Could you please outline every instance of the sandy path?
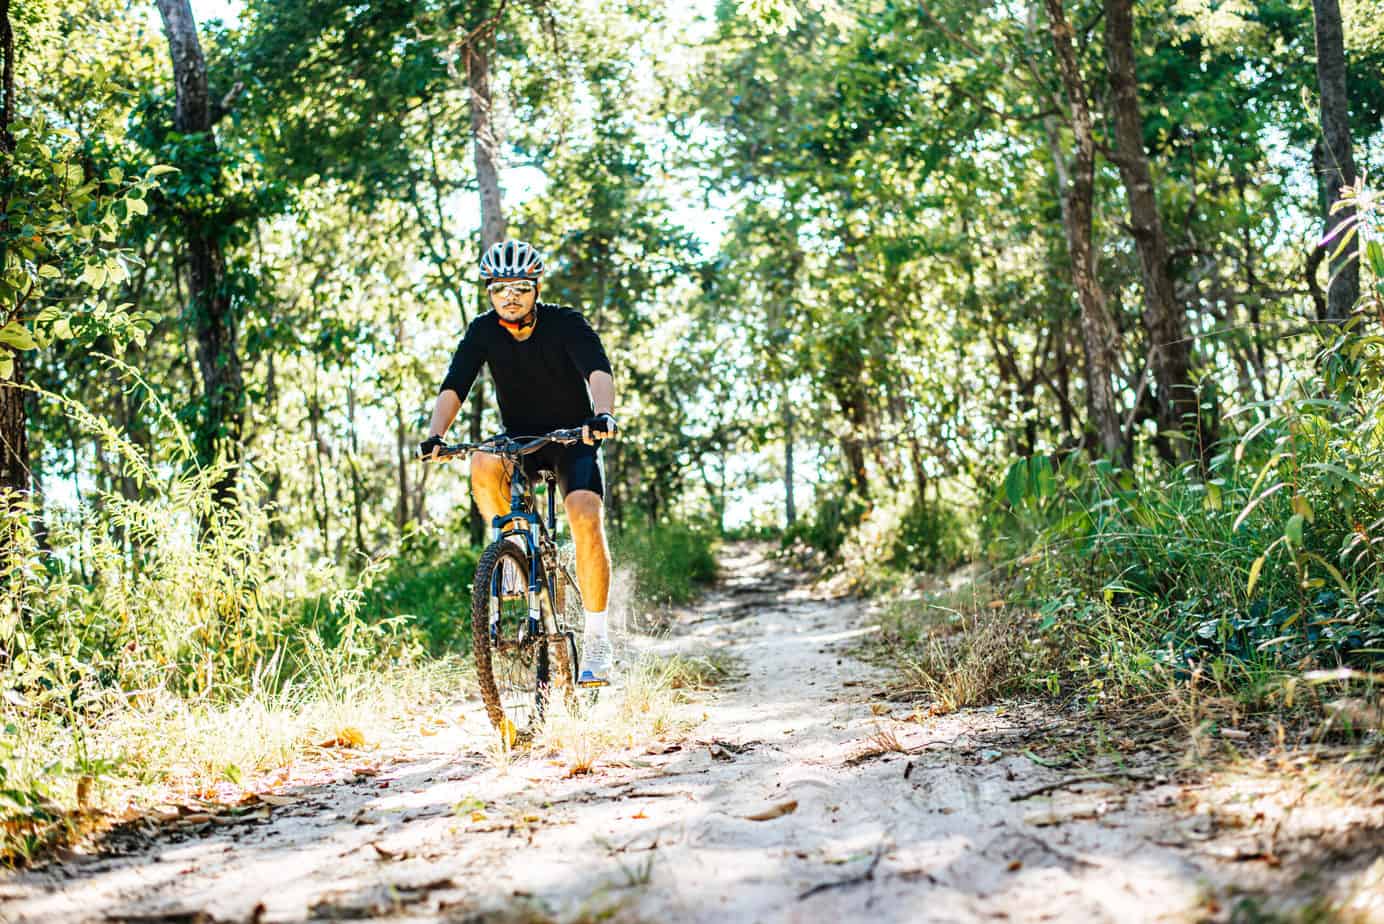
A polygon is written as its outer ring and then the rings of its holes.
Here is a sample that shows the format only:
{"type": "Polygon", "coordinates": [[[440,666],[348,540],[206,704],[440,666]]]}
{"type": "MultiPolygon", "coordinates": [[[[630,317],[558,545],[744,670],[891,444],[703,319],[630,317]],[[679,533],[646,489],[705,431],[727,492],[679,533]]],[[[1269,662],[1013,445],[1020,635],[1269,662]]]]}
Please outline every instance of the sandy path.
{"type": "Polygon", "coordinates": [[[1064,777],[1026,756],[1023,743],[1052,718],[1037,707],[969,711],[921,725],[871,713],[883,675],[846,654],[868,628],[859,602],[825,600],[789,580],[750,547],[736,547],[723,562],[729,578],[653,648],[662,653],[726,649],[744,668],[735,681],[685,707],[698,722],[688,737],[601,758],[592,774],[567,779],[565,764],[533,755],[499,768],[484,752],[483,719],[473,702],[464,721],[434,737],[407,739],[378,775],[338,778],[289,792],[297,801],[246,821],[108,843],[105,852],[0,881],[0,918],[7,922],[66,921],[222,922],[368,918],[468,921],[601,919],[682,922],[766,921],[1197,920],[1215,912],[1206,888],[1243,874],[1208,857],[1194,818],[1173,808],[1181,787],[1153,773],[1137,783],[1115,779],[1018,801],[1011,798],[1064,777]],[[869,754],[878,728],[889,729],[910,753],[869,754]]]}

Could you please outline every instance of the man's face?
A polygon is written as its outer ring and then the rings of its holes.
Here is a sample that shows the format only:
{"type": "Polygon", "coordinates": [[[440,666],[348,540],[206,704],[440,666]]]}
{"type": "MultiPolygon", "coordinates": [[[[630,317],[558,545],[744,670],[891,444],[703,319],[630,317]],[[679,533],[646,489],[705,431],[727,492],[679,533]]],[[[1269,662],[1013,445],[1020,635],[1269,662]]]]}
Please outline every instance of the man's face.
{"type": "Polygon", "coordinates": [[[516,322],[526,317],[533,309],[538,295],[537,284],[530,280],[508,279],[500,279],[492,281],[486,286],[492,306],[499,316],[507,321],[516,322]]]}

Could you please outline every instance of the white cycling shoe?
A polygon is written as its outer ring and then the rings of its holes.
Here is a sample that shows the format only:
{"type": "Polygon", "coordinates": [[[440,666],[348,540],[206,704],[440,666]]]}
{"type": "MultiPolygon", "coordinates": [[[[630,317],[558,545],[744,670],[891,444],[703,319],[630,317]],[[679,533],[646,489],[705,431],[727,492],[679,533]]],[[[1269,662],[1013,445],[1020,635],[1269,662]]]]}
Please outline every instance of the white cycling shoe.
{"type": "Polygon", "coordinates": [[[612,669],[613,649],[609,639],[597,637],[584,640],[581,662],[581,668],[578,675],[578,685],[585,687],[597,687],[609,685],[612,669]]]}

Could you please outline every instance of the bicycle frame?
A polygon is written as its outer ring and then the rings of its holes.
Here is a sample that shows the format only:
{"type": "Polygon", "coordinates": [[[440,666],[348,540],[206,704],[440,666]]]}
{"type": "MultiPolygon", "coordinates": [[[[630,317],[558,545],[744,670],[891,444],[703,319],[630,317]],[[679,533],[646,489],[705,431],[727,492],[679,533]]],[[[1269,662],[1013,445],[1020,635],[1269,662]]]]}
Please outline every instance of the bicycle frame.
{"type": "MultiPolygon", "coordinates": [[[[510,463],[510,511],[492,518],[491,526],[496,541],[507,541],[510,536],[520,536],[530,566],[527,577],[528,619],[525,636],[552,639],[564,634],[559,603],[563,595],[558,582],[566,579],[573,588],[577,588],[576,582],[558,560],[556,543],[553,536],[556,532],[556,480],[551,472],[544,472],[547,489],[547,520],[534,511],[533,497],[522,462],[524,457],[552,443],[570,444],[582,439],[582,429],[558,430],[540,437],[499,436],[479,443],[441,447],[437,457],[445,459],[474,452],[487,452],[510,463]],[[523,528],[515,528],[515,521],[523,521],[523,528]]],[[[497,597],[501,594],[501,584],[493,583],[490,592],[497,597]]],[[[501,580],[498,573],[491,578],[495,583],[501,580]]]]}
{"type": "MultiPolygon", "coordinates": [[[[547,521],[533,510],[532,497],[520,458],[516,457],[511,479],[511,511],[491,519],[495,540],[507,540],[512,536],[521,536],[529,564],[528,585],[528,635],[555,636],[563,629],[557,623],[556,589],[554,583],[561,576],[546,573],[550,570],[546,545],[556,546],[551,537],[556,531],[555,477],[545,476],[547,503],[547,521]],[[542,593],[545,588],[550,595],[550,607],[543,607],[542,593]],[[512,528],[515,520],[524,520],[525,528],[512,528]],[[543,617],[545,610],[551,615],[551,625],[543,617]],[[547,576],[546,588],[542,576],[547,576]]],[[[491,577],[493,582],[502,581],[498,572],[491,577]]],[[[492,593],[500,593],[499,584],[493,584],[492,593]]],[[[555,554],[550,566],[556,567],[555,554]]]]}

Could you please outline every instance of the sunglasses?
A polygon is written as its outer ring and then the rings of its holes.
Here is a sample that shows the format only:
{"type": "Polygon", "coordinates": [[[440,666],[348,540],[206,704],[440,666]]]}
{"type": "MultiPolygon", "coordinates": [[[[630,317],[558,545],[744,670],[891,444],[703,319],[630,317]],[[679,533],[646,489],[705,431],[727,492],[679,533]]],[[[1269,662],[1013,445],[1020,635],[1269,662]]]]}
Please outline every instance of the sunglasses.
{"type": "Polygon", "coordinates": [[[525,280],[517,281],[499,281],[488,283],[485,288],[492,295],[504,296],[514,294],[523,295],[534,291],[537,285],[533,282],[525,280]]]}

